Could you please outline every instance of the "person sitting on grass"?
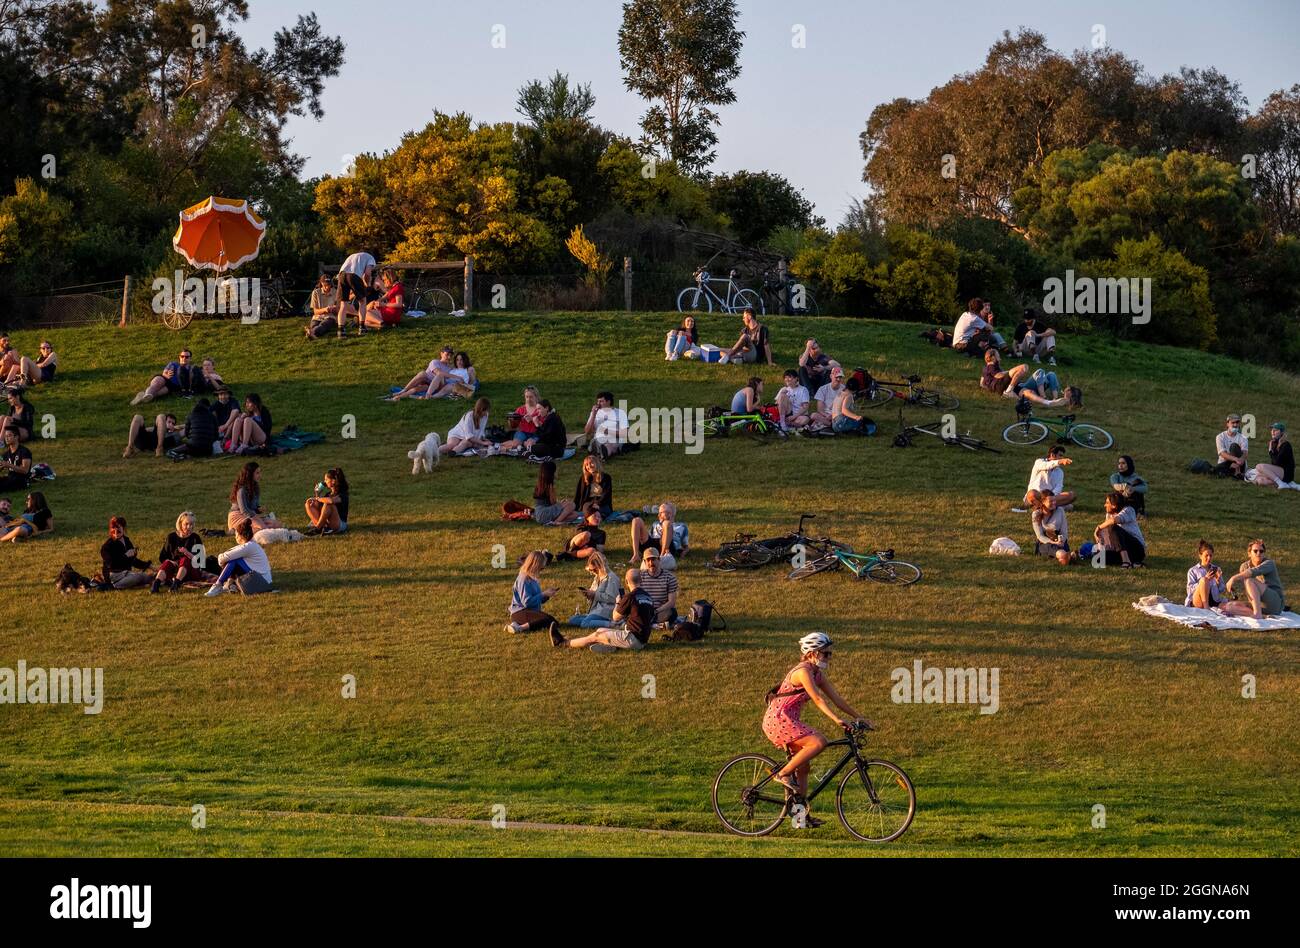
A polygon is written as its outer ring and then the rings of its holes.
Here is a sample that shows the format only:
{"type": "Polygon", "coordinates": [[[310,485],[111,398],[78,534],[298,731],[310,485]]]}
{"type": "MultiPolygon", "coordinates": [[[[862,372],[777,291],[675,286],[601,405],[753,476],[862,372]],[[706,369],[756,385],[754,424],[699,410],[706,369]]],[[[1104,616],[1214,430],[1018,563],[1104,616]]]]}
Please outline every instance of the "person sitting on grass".
{"type": "Polygon", "coordinates": [[[184,425],[183,434],[183,443],[168,454],[173,458],[190,457],[211,457],[215,443],[218,437],[216,420],[208,399],[200,398],[191,410],[184,425]]]}
{"type": "Polygon", "coordinates": [[[1287,436],[1285,423],[1278,421],[1270,425],[1270,440],[1267,447],[1269,462],[1255,465],[1256,478],[1255,483],[1263,486],[1294,483],[1295,474],[1295,460],[1292,446],[1287,436]]]}
{"type": "Polygon", "coordinates": [[[432,393],[425,397],[440,398],[469,398],[476,394],[480,386],[475,369],[468,354],[462,350],[454,354],[452,367],[449,373],[451,377],[435,388],[432,393]]]}
{"type": "Polygon", "coordinates": [[[518,634],[548,628],[553,632],[558,631],[558,622],[554,617],[542,610],[542,606],[558,592],[558,587],[542,588],[539,578],[548,563],[548,556],[544,551],[534,550],[525,555],[513,586],[511,602],[509,608],[509,621],[504,628],[507,633],[518,634]]]}
{"type": "Polygon", "coordinates": [[[782,430],[799,429],[807,426],[812,421],[809,409],[810,397],[808,390],[799,382],[799,373],[791,368],[784,373],[784,387],[777,392],[776,402],[782,430]]]}
{"type": "Polygon", "coordinates": [[[33,492],[27,495],[23,513],[9,524],[0,538],[0,542],[8,541],[16,543],[39,534],[53,532],[54,528],[54,517],[42,492],[33,492]]]}
{"type": "Polygon", "coordinates": [[[450,455],[468,453],[483,449],[491,449],[495,446],[486,436],[486,430],[489,422],[490,402],[486,397],[479,397],[471,411],[466,412],[448,433],[445,441],[439,448],[440,453],[450,455]]]}
{"type": "Polygon", "coordinates": [[[11,491],[26,490],[29,485],[33,461],[33,456],[28,448],[20,444],[16,430],[9,429],[4,431],[3,438],[4,449],[0,456],[0,491],[11,491]]]}
{"type": "Polygon", "coordinates": [[[811,424],[815,426],[828,426],[833,424],[836,413],[836,404],[847,387],[844,383],[843,369],[837,365],[830,370],[829,381],[815,389],[806,389],[815,393],[811,407],[811,424]]]}
{"type": "Polygon", "coordinates": [[[648,642],[654,622],[654,607],[650,597],[641,585],[642,573],[635,569],[629,569],[625,574],[626,591],[618,599],[612,610],[609,622],[587,635],[566,639],[554,625],[548,634],[553,647],[588,648],[595,652],[609,653],[622,649],[640,652],[648,642]]]}
{"type": "Polygon", "coordinates": [[[1133,458],[1127,455],[1121,455],[1117,462],[1117,470],[1110,475],[1109,482],[1112,490],[1122,495],[1126,501],[1138,514],[1145,515],[1145,498],[1148,486],[1144,478],[1136,474],[1133,458]]]}
{"type": "Polygon", "coordinates": [[[721,354],[720,363],[725,364],[736,362],[774,365],[767,327],[757,320],[751,308],[747,308],[742,313],[743,329],[735,345],[721,354]]]}
{"type": "Polygon", "coordinates": [[[831,381],[833,369],[841,367],[839,363],[829,358],[821,348],[819,342],[814,338],[808,338],[798,361],[798,376],[800,383],[810,393],[816,392],[831,381]]]}
{"type": "Polygon", "coordinates": [[[539,402],[537,416],[539,420],[534,441],[532,441],[529,456],[535,459],[561,459],[567,450],[567,430],[562,420],[549,401],[544,399],[539,402]]]}
{"type": "Polygon", "coordinates": [[[239,544],[217,556],[218,563],[222,568],[215,581],[205,594],[210,597],[220,595],[232,586],[245,596],[249,596],[272,591],[272,573],[268,558],[262,546],[253,540],[253,525],[251,520],[244,520],[236,527],[235,534],[239,544]]]}
{"type": "MultiPolygon", "coordinates": [[[[801,711],[809,699],[840,728],[871,725],[841,697],[826,675],[833,655],[833,641],[821,631],[808,634],[799,640],[800,660],[769,695],[769,702],[762,721],[762,731],[771,743],[792,756],[775,772],[774,780],[795,796],[803,799],[807,793],[808,775],[811,761],[826,748],[828,741],[820,732],[801,721],[801,711]],[[836,709],[848,715],[848,719],[841,718],[836,709]]],[[[805,826],[815,829],[824,822],[805,813],[805,826]]]]}
{"type": "Polygon", "coordinates": [[[512,433],[512,445],[507,453],[519,453],[528,451],[536,438],[537,426],[541,420],[540,396],[537,387],[528,384],[523,391],[524,404],[518,407],[508,418],[508,426],[512,433]]]}
{"type": "Polygon", "coordinates": [[[340,467],[327,470],[315,488],[312,497],[306,500],[305,509],[312,525],[305,531],[309,535],[330,535],[346,533],[348,526],[350,490],[345,474],[340,467]]]}
{"type": "Polygon", "coordinates": [[[612,480],[609,474],[604,471],[602,461],[594,455],[588,455],[583,461],[581,474],[576,486],[573,501],[574,509],[583,510],[590,504],[595,504],[601,512],[602,519],[608,517],[612,512],[612,480]]]}
{"type": "Polygon", "coordinates": [[[341,336],[345,328],[339,317],[339,295],[338,288],[327,273],[321,273],[316,286],[311,293],[309,304],[310,322],[303,328],[306,339],[319,338],[337,330],[341,336]]]}
{"type": "Polygon", "coordinates": [[[542,525],[570,523],[576,519],[576,509],[572,502],[566,499],[558,501],[555,487],[556,465],[553,460],[546,460],[540,464],[534,491],[533,520],[542,525]]]}
{"type": "Polygon", "coordinates": [[[642,548],[655,548],[663,558],[662,566],[665,570],[676,571],[678,561],[687,552],[689,531],[685,523],[678,522],[676,504],[669,502],[659,504],[656,521],[647,529],[643,518],[635,516],[630,525],[632,552],[628,565],[635,565],[642,560],[642,548]]]}
{"type": "Polygon", "coordinates": [[[445,346],[440,351],[438,358],[431,360],[425,370],[416,374],[400,391],[387,396],[387,400],[393,402],[412,397],[431,398],[444,387],[459,382],[464,383],[469,377],[468,371],[462,370],[458,373],[455,366],[455,353],[451,348],[445,346]]]}
{"type": "Polygon", "coordinates": [[[1249,440],[1241,431],[1241,415],[1234,413],[1227,416],[1224,431],[1219,433],[1216,438],[1216,464],[1215,473],[1221,476],[1243,479],[1247,466],[1249,447],[1249,440]]]}
{"type": "Polygon", "coordinates": [[[0,534],[8,529],[13,520],[12,512],[12,501],[7,497],[0,497],[0,534]]]}
{"type": "Polygon", "coordinates": [[[667,626],[675,622],[678,616],[676,605],[678,597],[679,585],[676,574],[662,567],[660,553],[655,547],[646,547],[642,554],[639,584],[649,596],[655,608],[655,622],[667,626]]]}
{"type": "Polygon", "coordinates": [[[753,375],[744,386],[733,395],[730,408],[731,414],[743,414],[750,415],[758,413],[762,406],[763,380],[753,375]]]}
{"type": "Polygon", "coordinates": [[[596,628],[613,625],[613,612],[621,593],[619,577],[608,568],[608,562],[603,554],[592,547],[585,563],[585,571],[592,576],[590,587],[581,591],[587,601],[587,610],[576,614],[568,620],[568,625],[584,628],[596,628]]]}
{"type": "Polygon", "coordinates": [[[1247,548],[1248,559],[1240,565],[1238,572],[1227,580],[1224,588],[1227,593],[1235,595],[1234,586],[1239,586],[1246,597],[1245,603],[1236,599],[1223,602],[1220,609],[1228,615],[1247,616],[1257,619],[1279,615],[1286,609],[1285,596],[1276,564],[1272,559],[1266,557],[1266,548],[1263,540],[1257,539],[1250,542],[1247,548]]]}
{"type": "Polygon", "coordinates": [[[1105,549],[1105,566],[1119,565],[1124,568],[1142,567],[1146,556],[1146,543],[1137,520],[1136,512],[1126,504],[1123,495],[1112,491],[1104,499],[1106,518],[1094,529],[1094,539],[1105,549]]]}
{"type": "Polygon", "coordinates": [[[398,279],[395,271],[385,266],[380,275],[381,291],[377,298],[370,301],[365,305],[364,320],[364,328],[377,330],[397,326],[407,309],[404,297],[404,286],[398,279]]]}
{"type": "Polygon", "coordinates": [[[123,453],[123,458],[130,458],[141,452],[153,451],[156,457],[162,457],[164,453],[177,447],[182,443],[183,433],[174,414],[164,413],[156,416],[154,425],[146,426],[144,416],[140,414],[133,415],[128,434],[128,443],[123,453]]]}
{"type": "Polygon", "coordinates": [[[205,356],[200,365],[201,379],[196,389],[196,393],[215,393],[225,384],[221,375],[217,372],[215,359],[209,356],[205,356]]]}
{"type": "Polygon", "coordinates": [[[683,319],[680,327],[668,332],[665,344],[665,355],[666,361],[675,361],[685,354],[698,349],[698,334],[695,317],[687,314],[683,319]]]}
{"type": "Polygon", "coordinates": [[[245,399],[242,412],[231,428],[230,442],[231,452],[237,455],[247,454],[261,449],[266,445],[272,430],[272,418],[269,407],[265,405],[258,394],[250,393],[245,399]]]}
{"type": "Polygon", "coordinates": [[[49,341],[42,340],[39,347],[40,353],[36,362],[25,356],[19,356],[6,375],[0,377],[0,381],[12,386],[30,387],[34,385],[52,382],[58,365],[58,359],[49,341]]]}
{"type": "Polygon", "coordinates": [[[6,379],[13,369],[20,364],[21,356],[13,346],[9,334],[5,332],[0,332],[0,379],[6,379]]]}
{"type": "Polygon", "coordinates": [[[1024,319],[1014,330],[1013,351],[1021,357],[1032,357],[1033,363],[1040,363],[1042,357],[1046,356],[1050,364],[1055,365],[1056,330],[1044,326],[1039,322],[1037,312],[1032,308],[1028,308],[1024,310],[1024,319]]]}
{"type": "Polygon", "coordinates": [[[602,552],[607,538],[606,533],[600,526],[603,520],[602,512],[595,502],[590,502],[582,508],[583,520],[566,543],[565,550],[557,555],[556,560],[588,559],[594,555],[602,552]]]}
{"type": "Polygon", "coordinates": [[[151,595],[158,593],[165,582],[171,592],[178,592],[187,580],[199,581],[212,576],[206,569],[207,560],[204,545],[196,529],[196,518],[192,511],[184,511],[176,519],[174,532],[169,533],[159,553],[159,564],[150,588],[151,595]]]}
{"type": "Polygon", "coordinates": [[[1072,464],[1072,460],[1066,456],[1066,447],[1061,444],[1054,444],[1048,451],[1046,458],[1039,459],[1034,462],[1026,491],[1025,500],[1026,507],[1031,502],[1030,493],[1034,491],[1052,494],[1051,503],[1052,507],[1063,506],[1070,509],[1076,499],[1076,493],[1064,490],[1064,468],[1072,464]]]}
{"type": "Polygon", "coordinates": [[[1002,348],[1001,337],[994,332],[990,323],[982,315],[985,305],[983,300],[977,297],[970,300],[966,309],[957,320],[953,333],[952,349],[970,355],[982,355],[989,348],[1002,348]]]}
{"type": "Polygon", "coordinates": [[[616,407],[613,393],[609,391],[601,391],[597,395],[584,428],[584,434],[588,437],[588,452],[603,459],[608,459],[623,450],[628,442],[628,419],[623,409],[616,407]]]}
{"type": "Polygon", "coordinates": [[[108,538],[100,548],[103,580],[115,589],[130,589],[150,583],[150,563],[138,557],[135,546],[126,534],[126,520],[120,516],[113,516],[109,521],[108,538]]]}
{"type": "Polygon", "coordinates": [[[30,441],[34,430],[35,416],[35,409],[26,399],[23,387],[16,387],[9,390],[7,394],[8,411],[4,416],[0,416],[0,437],[8,430],[14,431],[21,442],[30,441]]]}
{"type": "Polygon", "coordinates": [[[135,395],[131,402],[131,406],[147,403],[170,394],[178,394],[180,390],[180,362],[171,362],[164,366],[160,373],[152,377],[146,388],[135,395]]]}
{"type": "Polygon", "coordinates": [[[1032,526],[1035,537],[1034,551],[1036,555],[1046,556],[1054,558],[1062,565],[1068,565],[1072,558],[1069,543],[1069,534],[1065,508],[1049,503],[1048,495],[1035,490],[1030,504],[1032,526]]]}
{"type": "Polygon", "coordinates": [[[221,440],[228,439],[233,425],[230,418],[238,416],[238,404],[231,389],[223,384],[215,390],[216,401],[211,404],[212,413],[217,427],[218,434],[221,440]]]}
{"type": "Polygon", "coordinates": [[[1228,596],[1225,586],[1222,569],[1213,563],[1214,547],[1207,541],[1203,539],[1198,542],[1197,556],[1199,561],[1188,570],[1187,576],[1185,605],[1200,609],[1213,609],[1219,607],[1228,596]]]}
{"type": "Polygon", "coordinates": [[[250,461],[244,464],[231,490],[229,498],[231,506],[228,515],[228,530],[234,532],[240,523],[247,521],[251,523],[253,531],[281,526],[279,520],[263,511],[260,498],[260,484],[262,473],[259,463],[250,461]]]}

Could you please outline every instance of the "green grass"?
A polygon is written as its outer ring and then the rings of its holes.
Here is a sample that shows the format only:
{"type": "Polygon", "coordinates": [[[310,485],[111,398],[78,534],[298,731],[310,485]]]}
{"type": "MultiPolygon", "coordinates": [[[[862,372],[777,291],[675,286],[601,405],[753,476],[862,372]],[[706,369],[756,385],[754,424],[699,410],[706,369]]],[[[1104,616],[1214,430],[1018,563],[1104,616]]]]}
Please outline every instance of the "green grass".
{"type": "MultiPolygon", "coordinates": [[[[0,634],[0,666],[104,666],[107,700],[98,717],[64,706],[0,706],[0,844],[9,855],[496,854],[1294,855],[1300,784],[1297,636],[1293,633],[1209,633],[1151,620],[1129,607],[1142,594],[1179,595],[1198,537],[1214,540],[1224,566],[1236,567],[1248,538],[1264,536],[1293,590],[1300,581],[1300,497],[1186,474],[1187,460],[1212,455],[1212,439],[1227,409],[1300,423],[1300,380],[1206,354],[1087,338],[1065,340],[1063,376],[1086,391],[1082,417],[1114,432],[1118,450],[1074,453],[1066,484],[1082,493],[1071,532],[1089,533],[1117,454],[1132,453],[1151,484],[1148,570],[1102,571],[985,554],[996,535],[1029,544],[1028,517],[1008,511],[1022,493],[1036,448],[976,456],[928,440],[904,451],[889,446],[897,417],[877,417],[882,435],[865,441],[709,444],[698,457],[659,445],[610,464],[617,508],[676,499],[695,546],[680,570],[684,599],[715,599],[731,628],[700,643],[614,656],[554,652],[540,637],[502,633],[513,570],[492,568],[493,545],[504,544],[510,564],[530,548],[558,546],[565,531],[498,520],[502,500],[529,497],[536,468],[514,460],[447,461],[430,476],[412,477],[405,453],[433,428],[445,433],[466,404],[378,401],[390,382],[405,382],[444,341],[471,352],[499,419],[532,381],[575,428],[602,387],[638,406],[724,405],[751,369],[661,360],[670,315],[482,315],[358,339],[304,343],[294,322],[197,324],[179,335],[148,326],[51,331],[62,365],[59,382],[32,394],[38,415],[54,414],[58,437],[34,448],[59,476],[44,486],[58,523],[55,535],[0,549],[9,618],[0,634]],[[151,559],[180,509],[194,509],[202,526],[222,526],[237,461],[122,460],[130,397],[182,344],[214,356],[236,392],[259,391],[282,424],[326,431],[328,443],[264,462],[263,503],[301,528],[303,500],[326,467],[341,464],[353,485],[352,534],[269,549],[280,594],[252,599],[124,594],[58,597],[51,582],[63,562],[92,573],[109,514],[126,515],[131,536],[151,559]],[[907,768],[919,790],[918,818],[904,839],[882,850],[853,844],[838,826],[756,842],[720,837],[707,797],[717,767],[739,751],[770,749],[759,730],[763,693],[796,660],[795,638],[822,627],[838,641],[833,680],[880,728],[872,747],[907,768]],[[874,587],[834,573],[791,585],[778,569],[724,577],[703,568],[712,549],[737,531],[782,532],[804,511],[818,512],[817,527],[862,549],[890,546],[925,569],[925,580],[905,591],[874,587]],[[928,665],[1000,667],[1001,710],[990,716],[968,706],[892,704],[890,671],[920,658],[928,665]],[[390,816],[486,820],[499,804],[510,821],[573,824],[573,831],[383,820],[390,816]],[[190,829],[190,806],[209,807],[208,828],[190,829]],[[1258,698],[1240,697],[1242,674],[1258,677],[1258,698]],[[342,675],[358,676],[357,698],[340,698],[342,675]],[[345,414],[356,417],[356,439],[339,438],[345,414]],[[1106,806],[1106,829],[1091,828],[1093,805],[1106,806]],[[657,698],[641,698],[645,674],[655,675],[657,698]]],[[[885,377],[913,371],[962,398],[958,426],[992,441],[1012,416],[1010,402],[980,393],[975,363],[923,344],[914,325],[827,319],[807,322],[831,355],[885,377]]],[[[770,319],[781,364],[792,362],[809,328],[770,319]]],[[[575,605],[581,569],[560,564],[547,577],[562,588],[557,614],[575,605]]],[[[704,318],[705,339],[732,342],[731,317],[704,318]]],[[[620,562],[629,553],[625,528],[612,528],[610,551],[620,562]]],[[[34,351],[38,333],[18,331],[15,344],[34,351]]],[[[578,463],[561,464],[562,487],[571,488],[578,463]]],[[[763,371],[773,393],[780,367],[763,371]]]]}

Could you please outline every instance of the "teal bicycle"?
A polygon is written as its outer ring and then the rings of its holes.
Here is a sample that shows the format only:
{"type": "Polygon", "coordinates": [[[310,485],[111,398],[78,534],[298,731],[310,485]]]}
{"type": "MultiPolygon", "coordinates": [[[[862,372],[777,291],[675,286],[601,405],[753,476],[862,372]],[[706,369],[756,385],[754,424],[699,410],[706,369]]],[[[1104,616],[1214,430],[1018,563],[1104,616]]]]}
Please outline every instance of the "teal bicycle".
{"type": "Polygon", "coordinates": [[[894,551],[890,549],[867,553],[858,553],[846,548],[824,547],[819,550],[816,558],[812,558],[788,574],[790,580],[802,579],[825,571],[846,568],[857,578],[890,585],[903,586],[910,585],[921,579],[923,574],[920,568],[910,563],[895,559],[894,551]]]}
{"type": "Polygon", "coordinates": [[[1026,446],[1040,443],[1052,433],[1056,434],[1058,442],[1072,441],[1081,447],[1096,450],[1106,450],[1113,446],[1114,440],[1110,433],[1096,425],[1075,422],[1076,416],[1071,414],[1055,419],[1036,418],[1029,406],[1017,408],[1018,420],[1003,430],[1002,437],[1009,444],[1026,446]]]}

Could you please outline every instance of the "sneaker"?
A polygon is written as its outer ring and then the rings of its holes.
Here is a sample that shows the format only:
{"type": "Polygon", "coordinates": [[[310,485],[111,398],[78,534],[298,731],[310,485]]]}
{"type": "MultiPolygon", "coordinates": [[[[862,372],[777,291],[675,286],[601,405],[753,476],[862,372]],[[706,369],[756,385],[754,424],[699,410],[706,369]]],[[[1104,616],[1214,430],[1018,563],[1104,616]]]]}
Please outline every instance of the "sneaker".
{"type": "Polygon", "coordinates": [[[178,579],[173,579],[169,585],[169,591],[173,593],[180,592],[183,585],[182,581],[178,579]]]}
{"type": "Polygon", "coordinates": [[[797,796],[799,793],[799,786],[796,777],[792,774],[781,775],[779,774],[773,774],[773,782],[782,786],[786,789],[793,795],[797,796]]]}
{"type": "Polygon", "coordinates": [[[151,584],[149,590],[150,594],[156,594],[160,592],[162,578],[155,578],[151,584]]]}
{"type": "Polygon", "coordinates": [[[567,640],[559,630],[558,623],[552,622],[548,629],[548,633],[550,641],[553,647],[561,648],[567,646],[567,640]]]}
{"type": "Polygon", "coordinates": [[[1048,360],[1049,364],[1054,366],[1057,365],[1057,361],[1054,355],[1050,356],[1048,360]]]}
{"type": "Polygon", "coordinates": [[[135,395],[130,404],[134,406],[152,401],[152,396],[146,391],[141,391],[135,395]]]}
{"type": "Polygon", "coordinates": [[[503,629],[509,634],[522,634],[527,631],[526,627],[517,625],[516,623],[508,622],[503,629]]]}
{"type": "Polygon", "coordinates": [[[224,591],[224,587],[219,584],[215,583],[204,593],[205,597],[213,597],[221,595],[224,591]]]}
{"type": "Polygon", "coordinates": [[[616,647],[600,642],[589,645],[589,651],[599,654],[613,654],[622,651],[616,647]]]}
{"type": "Polygon", "coordinates": [[[309,536],[317,536],[321,534],[323,528],[312,526],[303,531],[304,535],[309,536]]]}
{"type": "Polygon", "coordinates": [[[335,534],[336,532],[333,528],[325,527],[320,532],[322,536],[330,536],[335,534]]]}
{"type": "Polygon", "coordinates": [[[1041,364],[1041,360],[1039,354],[1034,354],[1032,361],[1036,364],[1041,364]]]}
{"type": "Polygon", "coordinates": [[[823,825],[825,821],[814,817],[809,813],[804,813],[804,827],[810,829],[816,829],[823,825]]]}

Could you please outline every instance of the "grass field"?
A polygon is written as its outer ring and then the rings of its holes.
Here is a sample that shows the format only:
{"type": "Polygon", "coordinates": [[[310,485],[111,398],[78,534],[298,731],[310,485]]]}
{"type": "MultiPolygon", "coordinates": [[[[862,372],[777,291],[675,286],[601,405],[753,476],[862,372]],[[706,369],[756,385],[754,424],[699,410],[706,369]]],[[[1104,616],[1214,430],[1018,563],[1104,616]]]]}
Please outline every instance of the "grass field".
{"type": "MultiPolygon", "coordinates": [[[[1086,391],[1085,419],[1114,432],[1116,451],[1074,451],[1066,485],[1082,493],[1071,533],[1090,534],[1117,454],[1130,453],[1151,483],[1147,570],[1062,569],[1042,559],[987,556],[994,536],[1029,544],[1028,516],[1012,513],[1038,448],[975,456],[930,440],[905,451],[889,445],[897,417],[878,417],[880,437],[759,446],[738,438],[687,457],[678,446],[653,446],[610,464],[617,509],[673,498],[691,527],[693,550],[680,569],[684,600],[715,599],[731,628],[696,645],[657,645],[639,654],[556,653],[541,636],[502,633],[514,570],[492,568],[493,545],[504,544],[510,564],[528,549],[559,546],[567,531],[498,520],[502,500],[529,497],[536,468],[513,459],[448,460],[431,475],[413,478],[406,454],[429,430],[448,431],[464,402],[384,404],[377,396],[411,376],[444,341],[471,352],[499,421],[531,381],[578,428],[599,388],[644,407],[726,403],[750,369],[662,361],[662,339],[676,315],[482,315],[360,338],[305,343],[295,322],[196,324],[179,335],[152,326],[51,331],[62,364],[58,383],[32,392],[38,415],[54,414],[58,436],[33,448],[59,475],[44,487],[57,521],[54,535],[0,549],[8,621],[0,632],[0,666],[103,666],[107,698],[97,717],[70,706],[0,706],[0,846],[7,855],[593,855],[1295,855],[1300,797],[1300,652],[1295,634],[1194,631],[1149,619],[1129,606],[1143,594],[1179,597],[1198,537],[1210,538],[1234,570],[1250,537],[1264,536],[1295,601],[1300,582],[1300,495],[1187,475],[1188,459],[1213,455],[1212,439],[1228,409],[1300,425],[1300,379],[1193,351],[1067,338],[1063,376],[1086,391]],[[93,573],[109,515],[124,514],[141,553],[152,560],[179,511],[192,508],[203,526],[222,526],[237,461],[122,460],[130,397],[183,344],[212,356],[237,393],[260,392],[281,425],[326,431],[328,443],[264,462],[263,503],[302,528],[302,502],[327,466],[342,465],[352,484],[352,533],[269,548],[279,594],[252,599],[133,593],[59,597],[52,581],[64,562],[93,573]],[[905,838],[880,850],[853,843],[838,825],[753,842],[720,836],[707,796],[718,766],[739,751],[770,749],[759,730],[764,692],[797,660],[796,637],[817,627],[836,638],[835,683],[879,728],[871,747],[907,768],[919,790],[918,817],[905,838]],[[926,570],[920,585],[895,591],[831,573],[792,585],[780,569],[721,576],[703,567],[714,547],[740,530],[770,534],[790,528],[802,510],[818,513],[817,527],[862,549],[890,546],[926,570]],[[927,665],[1000,668],[1000,711],[982,716],[973,705],[892,704],[890,671],[919,659],[927,665]],[[574,828],[490,828],[494,806],[510,821],[570,825],[574,828]],[[206,829],[191,828],[192,805],[208,807],[206,829]],[[1241,697],[1244,674],[1257,676],[1258,697],[1241,697]],[[388,816],[484,821],[478,824],[381,819],[388,816]],[[357,676],[356,698],[340,697],[345,674],[357,676]],[[356,417],[356,438],[339,438],[345,415],[356,417]],[[1106,828],[1092,828],[1094,804],[1106,807],[1106,828]],[[644,675],[655,675],[656,698],[642,698],[644,675]]],[[[910,371],[962,398],[959,426],[992,441],[1013,416],[1010,402],[981,393],[975,363],[922,343],[914,325],[852,320],[770,321],[780,364],[792,363],[810,329],[833,357],[887,377],[910,371]]],[[[546,578],[563,589],[553,611],[569,614],[582,569],[561,563],[546,578]]],[[[732,317],[702,319],[705,340],[734,340],[732,317]]],[[[610,550],[618,563],[630,552],[625,528],[612,528],[610,550]]],[[[561,488],[572,489],[578,461],[560,465],[561,488]]],[[[40,335],[19,330],[14,344],[32,352],[40,335]]],[[[762,372],[774,393],[781,366],[762,372]]]]}

